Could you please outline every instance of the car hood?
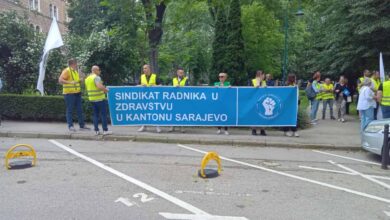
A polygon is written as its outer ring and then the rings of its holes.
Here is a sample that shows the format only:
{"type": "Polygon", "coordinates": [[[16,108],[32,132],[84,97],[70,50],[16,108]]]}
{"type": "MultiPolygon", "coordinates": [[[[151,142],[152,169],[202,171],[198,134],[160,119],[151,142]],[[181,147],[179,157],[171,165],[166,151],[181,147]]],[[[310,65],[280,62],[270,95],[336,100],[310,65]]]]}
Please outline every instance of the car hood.
{"type": "Polygon", "coordinates": [[[383,125],[384,127],[385,124],[389,124],[390,126],[390,119],[384,119],[380,120],[375,120],[370,123],[370,125],[383,125]]]}

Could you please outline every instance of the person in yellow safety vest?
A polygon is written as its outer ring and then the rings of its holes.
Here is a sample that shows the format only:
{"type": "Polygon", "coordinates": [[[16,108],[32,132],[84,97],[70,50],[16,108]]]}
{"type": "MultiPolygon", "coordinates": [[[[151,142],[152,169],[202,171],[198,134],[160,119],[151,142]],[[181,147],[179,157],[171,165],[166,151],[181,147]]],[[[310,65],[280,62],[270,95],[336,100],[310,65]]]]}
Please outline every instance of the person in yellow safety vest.
{"type": "MultiPolygon", "coordinates": [[[[180,67],[178,67],[176,72],[177,76],[175,77],[174,77],[172,82],[174,87],[182,87],[187,86],[189,85],[189,81],[187,77],[186,77],[184,73],[184,69],[180,67]]],[[[169,131],[169,132],[173,132],[175,128],[175,127],[172,126],[169,131]]],[[[182,133],[185,133],[185,131],[184,127],[181,127],[180,129],[182,133]]]]}
{"type": "Polygon", "coordinates": [[[378,102],[379,102],[381,106],[382,114],[383,119],[390,118],[390,80],[388,80],[380,84],[377,95],[378,97],[378,102]]]}
{"type": "MultiPolygon", "coordinates": [[[[141,74],[140,81],[140,85],[143,86],[149,87],[154,86],[162,84],[155,73],[152,73],[150,65],[146,64],[143,67],[143,74],[141,74]]],[[[138,130],[138,132],[142,132],[146,131],[146,126],[141,126],[138,130]]],[[[159,126],[156,126],[156,131],[157,133],[161,133],[161,130],[159,126]]]]}
{"type": "MultiPolygon", "coordinates": [[[[219,81],[215,82],[214,81],[214,86],[217,87],[231,87],[231,85],[229,81],[227,81],[228,75],[227,73],[220,72],[218,76],[219,81]]],[[[229,136],[228,127],[224,127],[224,134],[229,136]]],[[[223,128],[219,126],[217,132],[217,134],[221,134],[221,129],[223,128]]]]}
{"type": "Polygon", "coordinates": [[[95,65],[91,70],[92,73],[85,79],[85,86],[89,100],[92,104],[93,114],[93,120],[95,135],[99,135],[100,133],[98,125],[99,123],[99,117],[101,117],[103,131],[103,135],[109,135],[113,132],[108,131],[107,120],[107,107],[106,94],[108,90],[103,84],[101,77],[101,71],[99,67],[95,65]]]}
{"type": "MultiPolygon", "coordinates": [[[[380,75],[379,71],[373,71],[372,77],[371,78],[373,82],[374,87],[374,91],[376,94],[378,90],[381,83],[380,76],[380,75]]],[[[381,103],[377,102],[376,107],[374,109],[374,120],[377,120],[378,109],[380,104],[381,103]]]]}
{"type": "Polygon", "coordinates": [[[73,110],[75,107],[77,111],[78,123],[79,121],[80,130],[91,130],[85,126],[82,109],[82,105],[81,88],[80,83],[82,79],[77,71],[77,60],[71,58],[68,62],[68,67],[63,70],[58,80],[63,87],[63,93],[65,101],[66,107],[66,117],[68,128],[70,132],[77,132],[73,125],[73,120],[72,116],[73,114],[73,110]]]}
{"type": "Polygon", "coordinates": [[[325,120],[326,114],[326,110],[327,106],[329,106],[330,116],[331,120],[335,120],[335,118],[333,114],[334,94],[334,87],[332,83],[331,82],[330,78],[326,78],[325,81],[326,82],[322,84],[322,96],[323,104],[322,119],[325,120]]]}
{"type": "MultiPolygon", "coordinates": [[[[284,135],[290,137],[299,137],[299,135],[297,131],[298,127],[298,120],[296,123],[296,126],[290,127],[283,127],[284,135]]],[[[286,85],[287,86],[297,87],[296,80],[296,75],[291,73],[289,74],[288,75],[286,85]]],[[[300,101],[298,96],[298,105],[300,105],[300,101]]]]}
{"type": "MultiPolygon", "coordinates": [[[[255,78],[251,80],[251,82],[250,86],[252,86],[256,88],[261,88],[267,87],[266,81],[266,77],[265,73],[261,70],[257,70],[256,73],[255,78]]],[[[266,133],[264,128],[260,128],[260,135],[265,136],[266,136],[266,133]]],[[[252,131],[252,135],[257,135],[257,131],[256,127],[252,127],[251,129],[252,131]]]]}
{"type": "MultiPolygon", "coordinates": [[[[364,70],[363,72],[363,76],[359,78],[358,83],[358,87],[357,85],[358,91],[359,93],[360,91],[361,86],[362,88],[362,84],[365,78],[371,78],[371,74],[372,75],[370,71],[368,70],[364,70]]],[[[374,82],[373,84],[372,82],[371,86],[374,90],[374,82]]]]}

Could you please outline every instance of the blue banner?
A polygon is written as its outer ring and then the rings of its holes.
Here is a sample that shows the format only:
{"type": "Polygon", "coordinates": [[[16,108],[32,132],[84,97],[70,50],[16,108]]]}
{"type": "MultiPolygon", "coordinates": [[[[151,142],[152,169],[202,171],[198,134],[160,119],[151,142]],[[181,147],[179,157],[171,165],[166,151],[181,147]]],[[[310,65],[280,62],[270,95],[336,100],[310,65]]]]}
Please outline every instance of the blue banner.
{"type": "Polygon", "coordinates": [[[242,87],[145,87],[136,86],[138,87],[109,87],[108,100],[112,125],[117,126],[151,125],[172,126],[265,126],[295,126],[297,121],[298,95],[298,89],[295,87],[270,87],[264,88],[242,87]]]}

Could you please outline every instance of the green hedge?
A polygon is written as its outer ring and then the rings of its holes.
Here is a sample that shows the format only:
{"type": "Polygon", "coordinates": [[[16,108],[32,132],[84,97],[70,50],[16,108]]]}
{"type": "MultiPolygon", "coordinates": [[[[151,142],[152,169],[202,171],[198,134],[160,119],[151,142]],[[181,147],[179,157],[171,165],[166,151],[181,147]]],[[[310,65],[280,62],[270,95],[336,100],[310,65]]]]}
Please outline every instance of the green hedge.
{"type": "MultiPolygon", "coordinates": [[[[65,102],[63,96],[45,96],[27,95],[5,94],[0,94],[0,112],[3,118],[15,120],[23,120],[46,121],[66,121],[65,114],[65,102]]],[[[83,106],[84,116],[87,121],[91,121],[92,111],[91,107],[89,102],[83,99],[83,106]]],[[[74,117],[76,120],[76,111],[74,117]]]]}

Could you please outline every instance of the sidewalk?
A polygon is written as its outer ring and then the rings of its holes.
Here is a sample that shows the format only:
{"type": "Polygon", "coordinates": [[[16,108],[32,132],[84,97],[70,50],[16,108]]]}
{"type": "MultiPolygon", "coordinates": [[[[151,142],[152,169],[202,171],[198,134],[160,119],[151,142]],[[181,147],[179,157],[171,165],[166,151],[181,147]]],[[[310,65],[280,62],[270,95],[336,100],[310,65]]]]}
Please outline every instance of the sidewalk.
{"type": "MultiPolygon", "coordinates": [[[[285,137],[282,131],[275,129],[267,129],[267,136],[252,136],[249,128],[233,128],[229,129],[230,135],[216,135],[217,128],[206,127],[202,128],[196,127],[190,127],[186,128],[186,133],[182,134],[179,130],[172,133],[168,133],[169,127],[162,127],[162,133],[158,134],[153,127],[148,127],[147,132],[137,132],[138,127],[108,127],[115,134],[108,136],[94,136],[93,131],[79,131],[75,133],[70,133],[67,129],[66,123],[58,122],[38,122],[16,121],[2,121],[0,128],[0,137],[35,138],[58,139],[106,140],[121,141],[135,141],[152,142],[171,143],[194,144],[219,145],[250,146],[313,148],[344,149],[360,149],[359,121],[355,117],[347,116],[347,122],[343,123],[333,120],[319,120],[317,125],[307,129],[299,131],[300,137],[285,137]]],[[[88,123],[89,128],[94,127],[88,123]]],[[[318,117],[322,114],[319,112],[318,117]]]]}

